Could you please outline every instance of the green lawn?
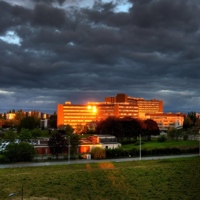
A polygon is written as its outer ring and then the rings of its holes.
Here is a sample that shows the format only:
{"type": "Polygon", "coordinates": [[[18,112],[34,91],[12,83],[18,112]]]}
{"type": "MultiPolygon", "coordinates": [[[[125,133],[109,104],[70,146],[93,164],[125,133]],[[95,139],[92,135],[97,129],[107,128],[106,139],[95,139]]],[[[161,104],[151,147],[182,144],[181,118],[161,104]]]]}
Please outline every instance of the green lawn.
{"type": "Polygon", "coordinates": [[[1,169],[0,172],[0,199],[12,199],[14,200],[21,199],[21,194],[20,192],[23,184],[24,196],[24,200],[31,200],[35,199],[51,200],[55,199],[64,200],[143,200],[181,200],[198,200],[200,196],[200,157],[193,157],[191,158],[185,158],[161,160],[145,161],[117,162],[107,162],[82,164],[39,167],[23,168],[15,168],[1,169]],[[8,194],[13,192],[19,192],[16,196],[8,197],[8,194]]]}
{"type": "MultiPolygon", "coordinates": [[[[192,148],[199,147],[199,141],[194,140],[190,141],[191,140],[185,141],[182,140],[178,141],[173,141],[159,142],[155,141],[157,140],[154,140],[150,141],[145,141],[143,145],[142,143],[142,149],[153,149],[158,148],[156,149],[161,148],[173,148],[175,147],[183,149],[186,148],[192,148]]],[[[133,147],[135,148],[139,148],[139,145],[129,144],[125,145],[122,145],[122,148],[125,150],[129,150],[133,148],[133,147]]]]}

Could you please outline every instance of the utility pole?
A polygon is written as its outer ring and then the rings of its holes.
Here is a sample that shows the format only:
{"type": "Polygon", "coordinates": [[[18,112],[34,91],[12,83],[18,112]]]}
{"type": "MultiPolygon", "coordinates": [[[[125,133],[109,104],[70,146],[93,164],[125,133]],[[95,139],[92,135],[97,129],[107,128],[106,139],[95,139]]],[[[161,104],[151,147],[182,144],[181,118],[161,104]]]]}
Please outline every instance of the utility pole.
{"type": "Polygon", "coordinates": [[[68,142],[68,161],[70,164],[70,137],[69,135],[68,142]]]}
{"type": "Polygon", "coordinates": [[[141,160],[141,134],[139,135],[140,137],[140,145],[139,156],[139,160],[141,160]]]}

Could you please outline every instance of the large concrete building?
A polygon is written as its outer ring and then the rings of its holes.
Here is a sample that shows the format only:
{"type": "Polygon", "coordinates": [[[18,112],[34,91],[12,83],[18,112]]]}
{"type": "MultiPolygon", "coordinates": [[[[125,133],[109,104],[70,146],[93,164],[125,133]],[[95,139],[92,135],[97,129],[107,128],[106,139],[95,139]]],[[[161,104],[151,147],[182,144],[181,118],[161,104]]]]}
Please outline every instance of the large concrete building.
{"type": "Polygon", "coordinates": [[[152,100],[145,100],[142,98],[130,97],[125,94],[118,94],[114,97],[106,97],[104,102],[89,102],[86,104],[71,104],[71,102],[66,102],[63,104],[58,104],[57,109],[57,127],[68,124],[72,126],[73,128],[77,129],[78,127],[86,125],[88,123],[105,119],[110,116],[113,116],[121,118],[128,117],[139,118],[144,119],[146,113],[163,113],[163,101],[154,99],[152,100]]]}
{"type": "Polygon", "coordinates": [[[163,113],[163,101],[161,100],[151,99],[153,100],[146,100],[143,98],[131,97],[125,94],[118,94],[114,97],[107,97],[105,98],[105,102],[109,102],[115,104],[125,103],[130,105],[134,105],[138,107],[138,109],[137,114],[139,118],[144,119],[146,113],[163,113]]]}

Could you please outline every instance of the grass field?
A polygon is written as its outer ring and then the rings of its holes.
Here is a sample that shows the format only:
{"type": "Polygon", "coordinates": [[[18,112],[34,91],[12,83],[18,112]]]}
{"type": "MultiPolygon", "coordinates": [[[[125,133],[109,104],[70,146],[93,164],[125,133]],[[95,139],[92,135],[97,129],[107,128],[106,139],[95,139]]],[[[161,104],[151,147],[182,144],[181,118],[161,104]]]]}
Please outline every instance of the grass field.
{"type": "MultiPolygon", "coordinates": [[[[192,148],[199,147],[199,141],[195,140],[191,140],[183,141],[185,140],[173,141],[159,142],[155,140],[150,141],[144,142],[144,144],[142,144],[142,148],[144,149],[167,148],[174,148],[174,147],[182,149],[187,148],[192,148]]],[[[129,150],[133,148],[139,148],[139,145],[135,146],[137,145],[131,144],[126,144],[128,145],[124,145],[121,147],[125,150],[129,150]]]]}
{"type": "Polygon", "coordinates": [[[39,167],[21,168],[16,168],[0,169],[0,199],[6,199],[21,200],[21,189],[23,185],[24,200],[59,200],[131,200],[181,200],[199,200],[200,194],[200,157],[194,157],[190,158],[185,158],[149,161],[113,162],[92,163],[84,164],[39,167]],[[15,192],[20,192],[12,197],[8,197],[9,194],[15,192]]]}

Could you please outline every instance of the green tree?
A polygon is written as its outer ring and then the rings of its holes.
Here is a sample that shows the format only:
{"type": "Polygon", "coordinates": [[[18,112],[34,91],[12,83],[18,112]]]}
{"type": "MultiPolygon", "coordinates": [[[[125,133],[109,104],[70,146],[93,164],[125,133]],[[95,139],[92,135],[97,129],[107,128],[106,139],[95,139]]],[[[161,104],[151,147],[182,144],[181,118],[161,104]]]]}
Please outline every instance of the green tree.
{"type": "Polygon", "coordinates": [[[151,139],[151,135],[159,135],[160,131],[158,125],[155,121],[151,119],[148,119],[143,122],[147,125],[146,126],[145,135],[148,141],[152,140],[151,139]]]}
{"type": "Polygon", "coordinates": [[[106,150],[100,147],[95,147],[91,149],[91,152],[92,158],[97,159],[102,159],[106,158],[106,150]]]}
{"type": "Polygon", "coordinates": [[[175,129],[175,138],[178,142],[179,138],[181,138],[183,134],[183,130],[181,129],[175,129]]]}
{"type": "Polygon", "coordinates": [[[13,143],[9,144],[6,148],[6,151],[4,153],[7,159],[8,159],[12,162],[27,161],[32,161],[36,153],[34,147],[28,143],[24,142],[22,142],[18,144],[13,143]]]}
{"type": "Polygon", "coordinates": [[[18,110],[16,113],[15,119],[18,125],[20,124],[21,120],[25,118],[26,116],[25,112],[21,111],[23,110],[18,110]]]}
{"type": "Polygon", "coordinates": [[[40,123],[39,119],[34,118],[36,117],[30,116],[32,117],[27,117],[22,119],[18,127],[18,131],[19,133],[22,128],[23,128],[31,130],[35,128],[38,128],[40,124],[40,123]]]}
{"type": "Polygon", "coordinates": [[[119,118],[113,117],[110,117],[106,118],[106,119],[99,122],[97,124],[96,130],[97,134],[103,135],[110,134],[108,135],[112,135],[116,136],[120,141],[122,141],[124,137],[123,133],[124,135],[122,124],[120,122],[119,118]]]}
{"type": "Polygon", "coordinates": [[[19,139],[22,141],[30,141],[28,140],[32,139],[32,135],[30,130],[28,129],[23,128],[23,130],[22,128],[19,135],[19,139]]]}
{"type": "Polygon", "coordinates": [[[41,137],[49,137],[57,132],[55,131],[57,130],[52,130],[48,129],[50,130],[43,129],[45,130],[41,130],[41,137]]]}
{"type": "Polygon", "coordinates": [[[55,128],[56,130],[57,126],[57,115],[55,114],[53,115],[51,115],[48,121],[49,123],[49,128],[55,128]]]}
{"type": "Polygon", "coordinates": [[[5,139],[11,141],[9,142],[14,142],[17,137],[17,135],[15,131],[11,129],[9,129],[5,134],[4,140],[5,139]]]}
{"type": "Polygon", "coordinates": [[[168,127],[167,134],[168,137],[171,141],[175,139],[176,133],[175,134],[176,130],[174,127],[168,127]]]}
{"type": "Polygon", "coordinates": [[[42,132],[41,129],[37,128],[33,128],[35,129],[31,130],[32,137],[35,139],[37,139],[37,138],[42,136],[42,132]]]}
{"type": "Polygon", "coordinates": [[[74,130],[72,126],[68,125],[65,126],[65,131],[66,135],[70,135],[74,133],[74,130]]]}
{"type": "Polygon", "coordinates": [[[62,125],[58,127],[58,132],[64,135],[69,134],[75,133],[74,132],[74,130],[71,125],[67,124],[68,125],[62,125]]]}
{"type": "Polygon", "coordinates": [[[191,125],[194,126],[196,122],[197,119],[196,112],[192,111],[190,112],[188,112],[187,116],[189,117],[191,121],[191,125]]]}
{"type": "Polygon", "coordinates": [[[67,142],[65,136],[58,132],[54,134],[49,138],[48,145],[50,149],[51,154],[56,156],[57,160],[58,159],[58,155],[64,153],[66,151],[67,147],[67,142]]]}
{"type": "Polygon", "coordinates": [[[190,129],[192,125],[192,121],[191,121],[190,117],[186,116],[184,119],[183,125],[183,129],[188,130],[186,129],[190,129]]]}
{"type": "Polygon", "coordinates": [[[5,133],[0,131],[0,143],[2,139],[4,139],[6,134],[5,133]]]}
{"type": "Polygon", "coordinates": [[[72,155],[77,153],[77,148],[80,143],[80,136],[77,134],[73,134],[74,133],[70,134],[67,134],[66,136],[67,146],[68,148],[70,144],[70,154],[72,154],[72,155]]]}
{"type": "Polygon", "coordinates": [[[157,139],[158,142],[165,142],[167,139],[166,135],[160,135],[157,139]]]}

